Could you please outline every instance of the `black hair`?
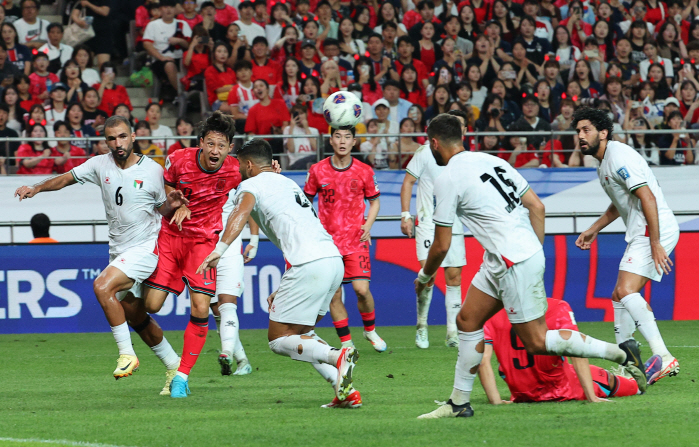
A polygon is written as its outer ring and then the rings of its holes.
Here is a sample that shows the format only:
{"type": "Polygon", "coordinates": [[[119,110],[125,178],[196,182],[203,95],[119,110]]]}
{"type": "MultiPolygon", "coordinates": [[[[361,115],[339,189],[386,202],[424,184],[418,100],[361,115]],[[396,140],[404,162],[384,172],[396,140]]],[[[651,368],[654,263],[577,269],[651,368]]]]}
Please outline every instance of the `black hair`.
{"type": "Polygon", "coordinates": [[[282,92],[286,92],[290,90],[289,78],[286,72],[285,68],[287,63],[291,61],[296,64],[297,68],[297,72],[296,79],[298,83],[300,81],[301,69],[301,65],[299,61],[293,57],[289,57],[283,62],[282,67],[282,92]]]}
{"type": "Polygon", "coordinates": [[[284,3],[279,2],[274,4],[271,9],[271,12],[269,20],[270,25],[276,24],[276,21],[274,17],[274,13],[276,9],[284,9],[284,11],[288,16],[289,14],[289,10],[286,4],[284,3]]]}
{"type": "Polygon", "coordinates": [[[51,30],[55,28],[59,28],[62,33],[64,31],[63,28],[62,24],[54,22],[49,24],[46,29],[48,34],[51,30]]]}
{"type": "Polygon", "coordinates": [[[595,129],[599,132],[606,130],[608,131],[607,140],[611,142],[613,130],[613,120],[608,116],[607,111],[599,109],[587,107],[580,107],[573,113],[572,127],[577,129],[577,125],[580,121],[587,120],[595,127],[595,129]]]}
{"type": "Polygon", "coordinates": [[[370,33],[367,38],[367,43],[372,38],[377,38],[381,41],[383,42],[383,38],[382,35],[375,32],[370,33]]]}
{"type": "Polygon", "coordinates": [[[402,92],[407,97],[410,92],[408,90],[405,81],[402,76],[405,70],[411,70],[416,73],[416,78],[413,84],[413,89],[418,92],[422,95],[423,91],[421,84],[417,76],[417,70],[413,64],[410,63],[403,66],[399,83],[399,87],[402,92]]]}
{"type": "Polygon", "coordinates": [[[66,121],[61,120],[57,120],[53,125],[54,134],[59,130],[61,126],[67,127],[65,128],[70,131],[71,129],[69,125],[66,121]]]}
{"type": "Polygon", "coordinates": [[[446,113],[442,113],[433,118],[427,127],[427,132],[429,140],[436,139],[448,143],[461,145],[463,136],[460,122],[455,116],[446,113]]]}
{"type": "Polygon", "coordinates": [[[383,86],[383,90],[384,89],[389,86],[391,86],[400,89],[400,84],[399,82],[392,79],[387,79],[389,80],[386,80],[383,86]]]}
{"type": "Polygon", "coordinates": [[[76,61],[72,59],[68,59],[63,65],[61,72],[60,78],[60,82],[61,82],[67,85],[68,83],[68,79],[66,73],[66,68],[70,65],[75,65],[75,66],[78,70],[78,74],[77,78],[82,80],[82,71],[76,61]]]}
{"type": "Polygon", "coordinates": [[[416,10],[419,11],[423,10],[426,7],[430,9],[435,9],[435,3],[430,0],[421,0],[416,6],[416,10]]]}
{"type": "MultiPolygon", "coordinates": [[[[44,137],[48,137],[48,133],[45,126],[40,123],[36,122],[34,123],[29,125],[26,131],[27,136],[27,140],[31,141],[31,145],[33,149],[34,147],[34,141],[30,140],[32,138],[31,135],[32,131],[33,133],[34,128],[39,127],[44,130],[44,137]]],[[[50,147],[48,143],[48,141],[41,141],[40,143],[43,149],[49,149],[50,147]]]]}
{"type": "Polygon", "coordinates": [[[3,27],[7,26],[11,28],[15,33],[14,45],[18,45],[19,43],[19,39],[18,34],[16,28],[12,23],[8,22],[4,22],[3,22],[1,27],[0,25],[0,31],[1,31],[3,27]]]}
{"type": "Polygon", "coordinates": [[[339,48],[340,43],[339,42],[337,39],[331,38],[326,38],[323,43],[324,47],[324,48],[328,46],[335,46],[339,48]]]}
{"type": "MultiPolygon", "coordinates": [[[[80,103],[76,102],[74,103],[69,103],[66,107],[66,117],[65,119],[66,123],[69,123],[68,115],[69,115],[72,108],[75,107],[79,107],[80,110],[83,116],[81,120],[80,121],[80,126],[84,126],[84,109],[83,107],[80,103]]],[[[69,128],[70,130],[70,125],[69,128]]]]}
{"type": "Polygon", "coordinates": [[[237,156],[239,160],[243,158],[250,159],[264,164],[271,165],[272,161],[272,149],[270,145],[266,140],[259,138],[248,140],[237,152],[237,156]]]}
{"type": "Polygon", "coordinates": [[[394,22],[398,20],[399,20],[399,14],[397,9],[396,6],[389,2],[385,2],[379,7],[379,11],[377,13],[377,17],[376,26],[379,27],[383,28],[384,23],[388,23],[389,22],[384,22],[384,18],[383,18],[381,10],[382,10],[384,5],[386,4],[390,5],[393,9],[394,13],[394,17],[393,20],[394,22]]]}
{"type": "Polygon", "coordinates": [[[470,118],[468,114],[462,110],[451,110],[446,113],[449,115],[462,118],[464,121],[465,125],[469,125],[468,124],[470,118]]]}
{"type": "Polygon", "coordinates": [[[356,133],[356,128],[353,126],[344,126],[340,128],[332,128],[331,127],[330,132],[331,137],[336,131],[341,130],[347,130],[351,132],[353,138],[355,137],[356,133]]]}
{"type": "MultiPolygon", "coordinates": [[[[107,118],[104,125],[104,129],[116,127],[122,124],[126,125],[131,133],[131,124],[128,119],[119,115],[114,115],[108,118],[107,118]]],[[[144,122],[148,123],[145,120],[141,122],[144,122]]]]}
{"type": "Polygon", "coordinates": [[[162,112],[162,105],[158,102],[152,102],[148,104],[145,109],[145,112],[148,113],[151,108],[155,106],[159,107],[162,112]]]}
{"type": "Polygon", "coordinates": [[[242,59],[238,59],[234,65],[233,70],[237,72],[238,70],[247,69],[245,68],[252,70],[252,65],[250,61],[242,59]]]}
{"type": "Polygon", "coordinates": [[[354,72],[357,79],[359,79],[360,74],[359,67],[362,63],[369,66],[369,80],[367,83],[369,86],[371,91],[375,92],[377,88],[377,84],[374,78],[373,67],[372,63],[370,59],[364,56],[360,56],[355,62],[354,67],[354,72]]]}
{"type": "Polygon", "coordinates": [[[398,29],[398,28],[395,22],[391,21],[386,21],[382,26],[382,30],[388,28],[392,28],[396,30],[398,29]]]}
{"type": "Polygon", "coordinates": [[[0,103],[0,111],[4,111],[9,114],[9,106],[5,103],[0,103]]]}
{"type": "Polygon", "coordinates": [[[227,137],[228,143],[232,143],[233,139],[235,136],[235,120],[230,115],[226,115],[217,110],[208,118],[206,120],[203,124],[199,135],[200,139],[204,139],[211,132],[223,134],[227,137]]]}
{"type": "Polygon", "coordinates": [[[51,223],[49,218],[46,214],[40,213],[33,215],[30,221],[30,224],[34,238],[49,237],[49,230],[51,223]]]}
{"type": "Polygon", "coordinates": [[[106,61],[101,64],[99,71],[100,75],[108,68],[112,68],[112,72],[115,73],[117,72],[116,65],[114,62],[110,61],[106,61]]]}
{"type": "Polygon", "coordinates": [[[34,53],[32,60],[35,61],[41,58],[49,59],[47,54],[43,52],[39,52],[35,54],[34,53]]]}
{"type": "Polygon", "coordinates": [[[399,47],[401,43],[406,43],[411,45],[414,46],[414,44],[411,38],[407,35],[403,35],[398,38],[396,43],[396,47],[399,47]]]}
{"type": "Polygon", "coordinates": [[[266,37],[262,36],[256,36],[253,40],[252,42],[252,46],[257,45],[255,44],[261,43],[266,44],[264,45],[269,46],[269,44],[266,37]]]}
{"type": "Polygon", "coordinates": [[[93,55],[92,51],[90,47],[84,44],[79,44],[81,45],[78,45],[73,48],[73,52],[71,58],[72,59],[77,61],[76,57],[79,52],[79,51],[83,50],[87,52],[88,56],[89,56],[87,61],[86,68],[92,68],[93,66],[93,55]]]}

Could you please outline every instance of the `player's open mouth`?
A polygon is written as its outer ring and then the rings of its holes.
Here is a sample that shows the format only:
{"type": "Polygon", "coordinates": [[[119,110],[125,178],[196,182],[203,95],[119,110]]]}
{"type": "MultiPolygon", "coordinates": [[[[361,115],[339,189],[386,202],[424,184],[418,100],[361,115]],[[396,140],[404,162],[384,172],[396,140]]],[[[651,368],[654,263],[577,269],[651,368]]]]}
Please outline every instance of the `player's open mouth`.
{"type": "Polygon", "coordinates": [[[211,167],[216,167],[219,161],[219,157],[215,157],[211,156],[209,158],[209,163],[211,167]]]}
{"type": "Polygon", "coordinates": [[[121,149],[118,149],[116,152],[118,156],[122,156],[125,155],[125,151],[121,149]]]}

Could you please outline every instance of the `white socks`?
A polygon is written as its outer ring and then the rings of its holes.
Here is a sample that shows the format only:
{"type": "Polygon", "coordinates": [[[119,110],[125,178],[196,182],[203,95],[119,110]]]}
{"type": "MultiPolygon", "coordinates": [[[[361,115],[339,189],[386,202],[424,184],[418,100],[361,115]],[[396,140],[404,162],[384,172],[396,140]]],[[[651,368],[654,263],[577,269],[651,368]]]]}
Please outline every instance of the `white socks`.
{"type": "Polygon", "coordinates": [[[421,294],[417,298],[417,327],[426,327],[427,323],[428,315],[433,293],[433,286],[425,288],[421,294]]]}
{"type": "Polygon", "coordinates": [[[219,326],[222,350],[222,352],[228,354],[230,357],[236,350],[237,346],[239,343],[239,323],[237,315],[237,308],[236,304],[230,303],[219,304],[219,310],[221,317],[221,321],[219,326]]]}
{"type": "Polygon", "coordinates": [[[621,302],[632,318],[635,322],[638,329],[647,341],[654,355],[659,355],[664,358],[671,355],[666,347],[658,328],[652,311],[648,309],[645,299],[638,293],[634,293],[622,298],[621,302]]]}
{"type": "Polygon", "coordinates": [[[170,370],[178,368],[180,358],[171,346],[164,336],[160,344],[150,347],[157,357],[161,360],[168,370],[170,370]]]}
{"type": "Polygon", "coordinates": [[[446,318],[446,327],[449,334],[457,331],[456,320],[458,314],[461,308],[461,286],[446,286],[445,303],[447,320],[446,318]]]}
{"type": "Polygon", "coordinates": [[[484,331],[481,329],[474,332],[465,332],[459,331],[459,352],[455,370],[454,389],[450,398],[455,405],[462,405],[469,402],[474,381],[480,364],[483,357],[484,343],[484,331]],[[480,352],[476,348],[481,343],[480,352]]]}
{"type": "Polygon", "coordinates": [[[302,335],[292,335],[278,338],[269,342],[269,345],[272,351],[278,354],[290,357],[293,359],[310,363],[328,363],[335,366],[340,350],[334,350],[326,344],[322,343],[315,339],[302,338],[302,335]]]}
{"type": "MultiPolygon", "coordinates": [[[[317,363],[312,363],[312,365],[323,378],[334,388],[337,381],[337,377],[338,373],[336,367],[333,365],[325,363],[317,363]]],[[[313,330],[302,335],[312,337],[319,342],[328,344],[323,340],[313,330]]]]}
{"type": "Polygon", "coordinates": [[[620,344],[628,340],[633,338],[633,334],[636,328],[636,323],[622,302],[612,301],[614,310],[614,331],[617,344],[620,344]]]}
{"type": "Polygon", "coordinates": [[[188,380],[188,374],[183,373],[179,371],[177,371],[176,374],[176,376],[178,376],[184,379],[184,380],[188,380]]]}
{"type": "Polygon", "coordinates": [[[562,337],[559,330],[548,330],[546,334],[545,343],[546,348],[549,353],[562,356],[568,356],[586,358],[600,358],[612,361],[620,364],[626,361],[626,353],[617,346],[610,343],[604,342],[586,335],[584,341],[581,332],[566,330],[572,334],[567,340],[562,337]]]}
{"type": "Polygon", "coordinates": [[[119,355],[129,355],[136,356],[131,340],[128,324],[125,322],[119,325],[111,327],[111,329],[119,350],[119,355]]]}

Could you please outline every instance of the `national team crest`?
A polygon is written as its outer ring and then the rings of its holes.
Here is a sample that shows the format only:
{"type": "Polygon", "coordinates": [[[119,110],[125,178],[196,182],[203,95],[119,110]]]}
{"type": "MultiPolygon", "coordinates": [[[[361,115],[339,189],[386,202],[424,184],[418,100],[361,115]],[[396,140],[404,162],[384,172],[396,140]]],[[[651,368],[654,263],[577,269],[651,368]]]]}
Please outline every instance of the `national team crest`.
{"type": "Polygon", "coordinates": [[[141,180],[134,180],[134,187],[137,189],[142,189],[143,183],[143,181],[141,180]]]}
{"type": "Polygon", "coordinates": [[[355,179],[352,179],[350,182],[350,188],[352,191],[356,191],[358,188],[359,184],[359,180],[355,179]]]}
{"type": "Polygon", "coordinates": [[[362,110],[360,105],[359,104],[355,104],[353,108],[355,118],[359,118],[361,114],[362,110]]]}
{"type": "Polygon", "coordinates": [[[219,192],[224,190],[226,184],[226,180],[224,179],[219,179],[217,182],[216,187],[216,191],[220,191],[219,192]]]}
{"type": "Polygon", "coordinates": [[[346,97],[342,94],[338,94],[333,98],[333,102],[336,104],[341,104],[345,102],[346,102],[346,97]]]}

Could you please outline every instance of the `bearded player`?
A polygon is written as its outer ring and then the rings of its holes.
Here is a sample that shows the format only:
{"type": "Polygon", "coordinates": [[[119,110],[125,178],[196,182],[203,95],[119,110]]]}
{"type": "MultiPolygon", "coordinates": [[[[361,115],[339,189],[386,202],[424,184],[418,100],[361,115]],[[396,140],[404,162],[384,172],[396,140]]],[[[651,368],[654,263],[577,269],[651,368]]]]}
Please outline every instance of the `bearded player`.
{"type": "Polygon", "coordinates": [[[664,377],[677,375],[680,369],[678,361],[668,350],[659,331],[652,309],[640,293],[649,280],[659,282],[664,274],[670,273],[673,263],[669,256],[679,240],[679,226],[673,213],[666,203],[663,193],[651,169],[637,151],[625,144],[612,140],[613,123],[604,110],[581,108],[574,113],[573,124],[577,129],[581,150],[586,155],[592,155],[600,162],[598,174],[602,187],[612,201],[607,210],[593,225],[579,236],[575,244],[583,250],[589,250],[600,231],[621,216],[627,228],[625,239],[628,245],[619,266],[618,279],[612,295],[614,311],[616,341],[620,343],[632,339],[636,327],[647,341],[654,355],[662,357],[662,368],[649,380],[650,384],[664,377]]]}
{"type": "MultiPolygon", "coordinates": [[[[368,340],[378,352],[386,351],[387,345],[375,331],[375,311],[374,300],[369,288],[371,269],[369,248],[370,242],[370,230],[378,214],[380,206],[379,198],[380,194],[374,173],[371,167],[352,157],[350,153],[355,144],[355,127],[348,129],[331,129],[330,143],[334,151],[333,155],[311,166],[308,173],[304,191],[310,202],[319,193],[319,210],[320,220],[326,230],[332,237],[342,256],[345,269],[343,283],[351,283],[357,297],[357,305],[364,325],[364,338],[368,340]],[[365,199],[370,203],[368,214],[365,219],[365,199]]],[[[342,288],[339,287],[329,306],[334,325],[343,347],[353,346],[346,309],[342,301],[342,288]]]]}
{"type": "Polygon", "coordinates": [[[158,238],[160,257],[157,268],[145,282],[145,304],[148,311],[154,313],[159,311],[169,293],[181,294],[186,284],[190,292],[191,308],[190,321],[185,330],[183,352],[179,368],[171,384],[171,398],[184,398],[189,394],[188,377],[204,345],[208,331],[208,320],[210,300],[216,293],[216,270],[200,274],[196,273],[200,260],[212,251],[219,239],[218,235],[222,228],[222,209],[230,191],[237,187],[241,180],[238,161],[233,157],[229,157],[235,133],[235,124],[231,118],[216,111],[203,125],[199,141],[200,147],[179,150],[168,156],[164,174],[166,192],[180,190],[189,201],[189,205],[180,207],[171,219],[164,219],[158,238]]]}
{"type": "Polygon", "coordinates": [[[342,258],[331,237],[322,226],[311,204],[295,182],[283,176],[273,174],[271,146],[263,139],[253,139],[245,144],[237,153],[240,162],[243,181],[237,191],[236,205],[227,221],[224,234],[213,252],[205,258],[198,271],[199,274],[212,271],[231,244],[239,235],[248,219],[252,217],[270,239],[281,251],[290,266],[283,275],[278,289],[268,298],[270,319],[268,334],[269,346],[273,352],[312,364],[325,380],[334,385],[336,395],[332,403],[325,407],[357,407],[362,405],[360,393],[353,388],[352,375],[358,354],[352,346],[340,350],[332,348],[314,333],[315,323],[326,313],[331,299],[342,282],[344,269],[342,258]]]}
{"type": "MultiPolygon", "coordinates": [[[[591,402],[600,402],[609,397],[619,397],[636,395],[645,392],[647,385],[645,375],[637,368],[627,369],[621,366],[616,374],[594,365],[590,365],[587,359],[571,357],[569,364],[563,357],[544,355],[532,355],[527,353],[503,309],[490,319],[484,326],[485,348],[479,372],[481,383],[491,404],[577,400],[587,400],[591,402]],[[498,372],[507,384],[512,398],[508,401],[501,400],[490,361],[494,351],[499,363],[498,372]]],[[[549,298],[546,314],[546,325],[552,329],[565,329],[578,331],[572,310],[566,301],[549,298]]]]}
{"type": "Polygon", "coordinates": [[[142,298],[141,282],[148,278],[154,270],[158,261],[157,235],[160,228],[160,217],[168,218],[179,207],[188,203],[181,191],[171,191],[166,195],[163,188],[163,170],[160,165],[147,157],[134,153],[133,146],[135,135],[128,120],[119,116],[112,116],[105,121],[105,138],[111,153],[93,157],[83,164],[62,175],[51,178],[31,187],[25,186],[18,188],[15,194],[21,200],[45,191],[55,191],[76,183],[92,183],[100,187],[109,226],[110,263],[94,281],[94,291],[109,323],[119,350],[119,356],[114,374],[115,379],[129,376],[138,368],[139,362],[131,341],[129,326],[133,328],[166,366],[166,383],[160,395],[170,395],[169,386],[179,364],[179,358],[164,336],[161,328],[146,312],[142,298]]]}
{"type": "Polygon", "coordinates": [[[470,405],[470,396],[484,350],[484,324],[504,307],[508,317],[528,354],[603,358],[633,368],[643,368],[637,341],[629,340],[618,346],[598,340],[574,330],[550,330],[545,319],[547,304],[543,280],[545,265],[543,250],[545,207],[523,177],[505,161],[487,154],[465,151],[462,142],[462,130],[458,118],[442,113],[432,120],[427,130],[430,147],[438,165],[447,166],[434,184],[436,205],[433,220],[435,224],[435,237],[426,261],[415,282],[418,295],[430,283],[449,249],[452,238],[451,226],[458,220],[472,232],[485,251],[481,268],[473,279],[457,319],[459,334],[459,351],[452,394],[446,404],[419,418],[471,417],[474,413],[470,405]]]}

